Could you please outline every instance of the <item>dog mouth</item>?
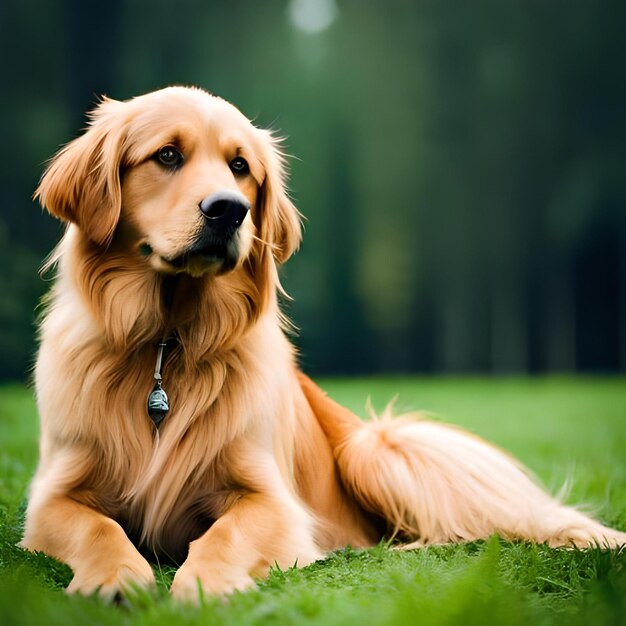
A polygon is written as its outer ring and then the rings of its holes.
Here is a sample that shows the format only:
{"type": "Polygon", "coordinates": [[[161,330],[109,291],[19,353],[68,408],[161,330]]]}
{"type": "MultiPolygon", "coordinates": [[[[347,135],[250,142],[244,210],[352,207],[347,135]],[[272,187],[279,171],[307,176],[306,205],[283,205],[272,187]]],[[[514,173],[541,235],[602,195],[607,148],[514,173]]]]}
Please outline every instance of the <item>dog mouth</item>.
{"type": "Polygon", "coordinates": [[[171,257],[160,256],[160,259],[170,271],[177,273],[186,273],[197,276],[207,273],[219,275],[232,271],[237,265],[239,258],[239,247],[235,236],[226,240],[198,241],[182,253],[171,257]]]}
{"type": "Polygon", "coordinates": [[[227,241],[196,242],[192,246],[180,253],[173,255],[166,255],[155,249],[145,240],[138,245],[137,250],[140,255],[145,258],[150,265],[159,272],[170,274],[186,273],[192,276],[198,277],[205,274],[222,275],[234,270],[240,259],[239,239],[235,237],[227,241]]]}
{"type": "Polygon", "coordinates": [[[187,272],[193,275],[212,271],[217,274],[223,274],[229,272],[236,266],[238,259],[238,255],[233,253],[229,246],[223,245],[212,245],[196,250],[190,250],[173,258],[163,260],[178,272],[187,272]]]}

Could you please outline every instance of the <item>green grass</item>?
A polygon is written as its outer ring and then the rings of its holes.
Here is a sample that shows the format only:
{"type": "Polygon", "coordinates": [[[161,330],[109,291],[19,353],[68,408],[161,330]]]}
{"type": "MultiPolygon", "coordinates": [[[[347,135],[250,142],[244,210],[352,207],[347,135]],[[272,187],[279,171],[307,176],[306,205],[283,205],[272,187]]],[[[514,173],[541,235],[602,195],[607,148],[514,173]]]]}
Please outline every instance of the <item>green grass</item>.
{"type": "MultiPolygon", "coordinates": [[[[20,537],[26,488],[37,458],[37,418],[30,392],[19,386],[0,387],[0,624],[126,624],[174,626],[192,624],[320,624],[390,624],[402,626],[412,624],[488,624],[579,625],[626,624],[626,554],[598,551],[552,550],[543,546],[505,542],[497,538],[460,546],[435,547],[407,553],[393,551],[381,546],[368,551],[346,549],[302,570],[275,571],[253,591],[235,594],[226,601],[209,598],[200,609],[175,605],[166,594],[173,570],[158,570],[159,589],[156,596],[138,596],[122,607],[108,606],[93,598],[68,597],[62,592],[72,576],[68,568],[43,555],[31,555],[14,546],[20,537]]],[[[391,379],[326,381],[323,385],[333,397],[361,414],[368,394],[377,410],[398,393],[397,409],[421,409],[463,426],[512,451],[536,472],[541,481],[554,490],[571,478],[570,501],[589,504],[605,522],[626,529],[626,380],[614,379],[551,378],[545,379],[391,379]]]]}

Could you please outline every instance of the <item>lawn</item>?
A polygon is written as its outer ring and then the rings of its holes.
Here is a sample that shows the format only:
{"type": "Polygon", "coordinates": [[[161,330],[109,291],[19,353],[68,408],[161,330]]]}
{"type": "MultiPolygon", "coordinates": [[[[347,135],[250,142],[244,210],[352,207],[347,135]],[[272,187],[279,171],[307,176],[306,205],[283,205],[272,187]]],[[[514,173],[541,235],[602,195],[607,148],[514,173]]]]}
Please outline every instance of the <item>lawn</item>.
{"type": "MultiPolygon", "coordinates": [[[[158,596],[137,597],[125,606],[108,606],[93,598],[68,597],[62,592],[72,576],[66,567],[40,554],[31,555],[14,546],[19,541],[27,485],[37,459],[37,416],[30,393],[21,386],[0,386],[0,624],[127,624],[176,626],[186,624],[320,624],[397,624],[488,624],[579,625],[626,624],[626,554],[598,551],[552,550],[543,546],[505,542],[496,537],[467,545],[436,547],[403,553],[380,546],[367,551],[346,549],[302,570],[276,571],[254,591],[234,595],[227,600],[207,599],[200,609],[175,605],[165,592],[174,572],[154,567],[160,584],[158,596]]],[[[465,427],[512,451],[534,470],[542,482],[554,491],[569,479],[569,502],[585,502],[605,522],[626,530],[626,380],[620,379],[554,378],[518,379],[386,379],[322,381],[332,396],[361,414],[368,394],[377,410],[397,393],[396,409],[418,408],[465,427]]]]}

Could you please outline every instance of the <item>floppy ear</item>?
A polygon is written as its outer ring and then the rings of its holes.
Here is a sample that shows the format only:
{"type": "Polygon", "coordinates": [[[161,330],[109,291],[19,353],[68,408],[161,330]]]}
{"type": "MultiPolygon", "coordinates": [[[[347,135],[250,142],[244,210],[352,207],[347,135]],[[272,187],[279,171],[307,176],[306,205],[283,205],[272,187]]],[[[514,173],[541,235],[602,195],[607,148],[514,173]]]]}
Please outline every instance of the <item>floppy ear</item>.
{"type": "Polygon", "coordinates": [[[266,145],[266,155],[264,162],[266,173],[261,189],[260,232],[260,238],[271,246],[274,258],[278,264],[285,262],[297,249],[301,240],[301,225],[299,213],[287,195],[286,186],[286,179],[285,158],[280,149],[280,140],[276,138],[268,131],[262,131],[265,135],[266,145]]]}
{"type": "Polygon", "coordinates": [[[120,112],[123,103],[105,98],[90,115],[91,120],[86,133],[69,143],[54,156],[43,176],[34,197],[53,215],[62,220],[74,223],[87,234],[90,239],[101,245],[107,245],[111,239],[120,216],[121,198],[120,169],[125,128],[120,112]]]}

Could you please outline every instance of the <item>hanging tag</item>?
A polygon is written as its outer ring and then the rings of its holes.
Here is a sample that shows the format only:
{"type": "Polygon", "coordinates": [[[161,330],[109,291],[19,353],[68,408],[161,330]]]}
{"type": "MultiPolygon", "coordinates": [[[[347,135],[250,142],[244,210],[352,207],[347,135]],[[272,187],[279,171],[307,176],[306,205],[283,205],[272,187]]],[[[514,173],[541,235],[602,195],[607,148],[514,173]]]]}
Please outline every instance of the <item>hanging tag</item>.
{"type": "Polygon", "coordinates": [[[167,393],[162,388],[162,384],[160,380],[158,380],[155,385],[148,398],[147,409],[150,417],[156,426],[158,428],[169,411],[169,405],[167,393]]]}
{"type": "Polygon", "coordinates": [[[148,414],[158,429],[161,423],[169,411],[169,403],[167,394],[162,387],[161,368],[163,352],[166,345],[164,342],[159,344],[154,375],[155,385],[148,397],[147,406],[147,410],[148,414]]]}

